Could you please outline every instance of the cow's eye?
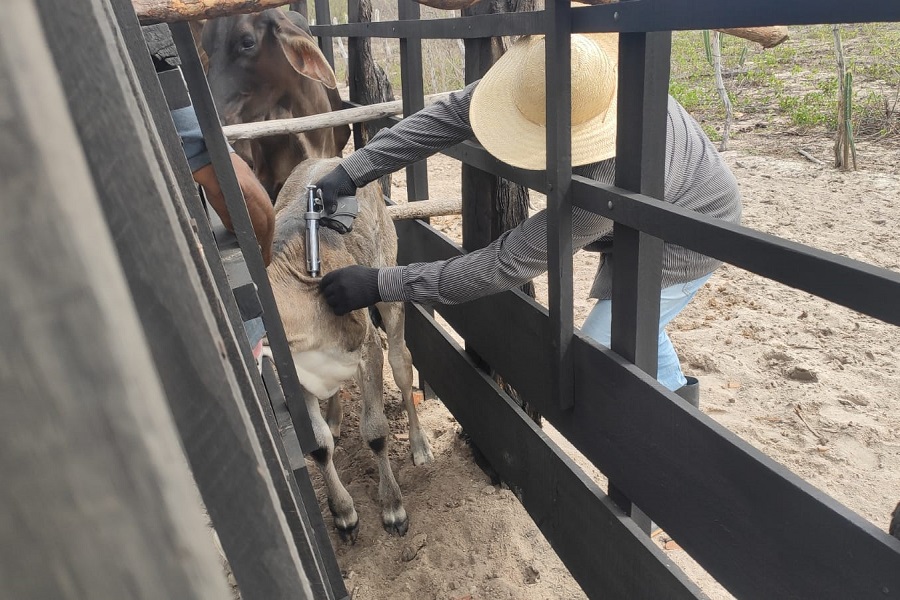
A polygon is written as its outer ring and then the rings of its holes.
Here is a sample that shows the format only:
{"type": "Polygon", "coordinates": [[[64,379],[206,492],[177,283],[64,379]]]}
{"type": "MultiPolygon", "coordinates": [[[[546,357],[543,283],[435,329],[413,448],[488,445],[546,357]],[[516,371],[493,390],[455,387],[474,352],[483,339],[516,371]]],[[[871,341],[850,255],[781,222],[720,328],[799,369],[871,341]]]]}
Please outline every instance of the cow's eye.
{"type": "Polygon", "coordinates": [[[240,45],[241,50],[245,51],[252,50],[256,45],[256,41],[254,37],[249,35],[246,35],[241,38],[240,45]]]}

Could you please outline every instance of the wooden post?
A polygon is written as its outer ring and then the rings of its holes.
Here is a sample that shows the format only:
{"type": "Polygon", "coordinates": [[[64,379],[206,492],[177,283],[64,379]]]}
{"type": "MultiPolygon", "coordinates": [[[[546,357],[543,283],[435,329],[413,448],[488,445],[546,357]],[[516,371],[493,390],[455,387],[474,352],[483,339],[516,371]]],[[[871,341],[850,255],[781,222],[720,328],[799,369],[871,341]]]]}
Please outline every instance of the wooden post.
{"type": "MultiPolygon", "coordinates": [[[[515,227],[528,218],[529,190],[524,187],[492,175],[469,165],[462,164],[463,225],[463,246],[469,251],[481,248],[491,243],[506,231],[515,227]]],[[[465,68],[465,80],[467,84],[480,79],[505,51],[503,37],[468,39],[464,41],[465,68]]],[[[534,0],[504,0],[500,1],[483,2],[462,11],[463,16],[530,11],[535,9],[534,0]]],[[[541,423],[540,413],[495,373],[495,379],[537,424],[541,423]]],[[[534,297],[534,287],[532,282],[528,282],[520,287],[527,294],[534,297]]],[[[488,365],[481,365],[492,372],[488,365]]]]}
{"type": "MultiPolygon", "coordinates": [[[[328,0],[315,0],[316,17],[315,20],[316,24],[322,24],[327,25],[331,22],[330,7],[328,0]]],[[[321,37],[319,40],[319,46],[322,52],[334,72],[335,69],[334,55],[333,48],[333,38],[329,37],[321,37]]]]}
{"type": "MultiPolygon", "coordinates": [[[[290,534],[233,371],[224,354],[224,342],[205,297],[196,262],[203,259],[195,238],[185,239],[173,202],[158,167],[143,115],[143,96],[130,65],[122,59],[129,55],[108,0],[79,0],[90,9],[74,11],[69,0],[38,0],[72,114],[88,156],[108,224],[116,234],[115,240],[144,330],[201,494],[232,566],[244,598],[270,598],[289,593],[310,597],[309,585],[290,534]],[[98,42],[87,44],[73,42],[74,31],[98,42]],[[141,198],[140,211],[135,209],[134,198],[141,198]],[[258,560],[265,553],[265,564],[258,560]]],[[[115,0],[119,9],[129,9],[128,0],[115,0]]]]}
{"type": "Polygon", "coordinates": [[[6,216],[0,225],[0,312],[0,335],[6,342],[0,351],[0,465],[4,483],[0,487],[0,597],[26,599],[77,597],[97,599],[226,598],[230,593],[214,549],[169,410],[85,162],[33,2],[12,0],[4,4],[4,25],[10,28],[0,39],[0,147],[16,151],[0,151],[0,178],[4,183],[6,216]]]}

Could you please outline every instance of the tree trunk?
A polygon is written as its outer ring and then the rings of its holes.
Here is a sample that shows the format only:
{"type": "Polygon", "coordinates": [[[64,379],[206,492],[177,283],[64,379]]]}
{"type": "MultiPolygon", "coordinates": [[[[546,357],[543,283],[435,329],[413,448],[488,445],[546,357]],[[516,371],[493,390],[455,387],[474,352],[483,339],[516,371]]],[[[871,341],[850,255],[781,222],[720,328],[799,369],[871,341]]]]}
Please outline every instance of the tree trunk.
{"type": "MultiPolygon", "coordinates": [[[[374,104],[395,100],[392,87],[383,69],[375,63],[372,55],[370,38],[348,38],[349,92],[350,101],[361,104],[374,104]]],[[[354,147],[359,150],[377,131],[377,125],[376,124],[354,125],[354,147]]],[[[358,0],[358,11],[351,8],[348,15],[350,22],[371,22],[372,7],[370,0],[358,0]]],[[[390,198],[391,186],[391,175],[387,174],[380,179],[384,195],[390,198]]]]}

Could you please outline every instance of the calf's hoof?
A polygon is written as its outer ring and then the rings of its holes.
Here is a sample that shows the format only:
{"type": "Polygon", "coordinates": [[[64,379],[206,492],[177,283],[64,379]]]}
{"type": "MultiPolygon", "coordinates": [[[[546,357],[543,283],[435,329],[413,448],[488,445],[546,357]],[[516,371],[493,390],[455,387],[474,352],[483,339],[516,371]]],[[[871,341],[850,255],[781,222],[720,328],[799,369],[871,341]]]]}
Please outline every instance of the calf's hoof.
{"type": "Polygon", "coordinates": [[[342,541],[345,543],[355,544],[357,540],[359,531],[359,524],[358,521],[350,526],[345,527],[337,524],[337,521],[335,524],[338,534],[342,541]]]}
{"type": "Polygon", "coordinates": [[[359,524],[358,514],[356,513],[355,508],[351,509],[349,515],[345,516],[339,515],[330,497],[328,500],[329,508],[333,516],[335,527],[342,541],[348,543],[354,544],[358,538],[359,524]]]}
{"type": "Polygon", "coordinates": [[[385,510],[383,514],[383,525],[386,531],[392,535],[403,536],[407,533],[409,526],[409,520],[405,510],[402,506],[394,510],[385,510]]]}

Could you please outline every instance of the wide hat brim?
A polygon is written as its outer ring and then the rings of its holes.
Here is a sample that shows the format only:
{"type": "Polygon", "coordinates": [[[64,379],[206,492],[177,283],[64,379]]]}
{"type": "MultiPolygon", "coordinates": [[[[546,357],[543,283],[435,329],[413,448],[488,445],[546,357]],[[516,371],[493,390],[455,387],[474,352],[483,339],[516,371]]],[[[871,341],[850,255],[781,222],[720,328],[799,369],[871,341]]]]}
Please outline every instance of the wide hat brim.
{"type": "MultiPolygon", "coordinates": [[[[513,94],[515,80],[521,75],[530,44],[541,43],[543,36],[530,36],[518,40],[489,70],[475,88],[471,101],[469,114],[471,127],[480,144],[493,156],[515,167],[531,170],[546,170],[546,127],[528,120],[517,108],[513,94]]],[[[614,94],[609,108],[601,115],[572,126],[572,166],[590,164],[614,157],[616,153],[617,113],[617,100],[614,94]]],[[[614,33],[602,34],[579,34],[600,46],[617,68],[618,62],[618,35],[614,33]]]]}

